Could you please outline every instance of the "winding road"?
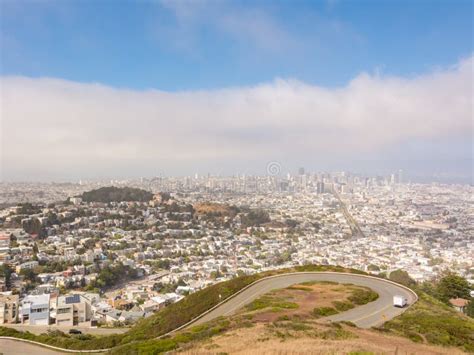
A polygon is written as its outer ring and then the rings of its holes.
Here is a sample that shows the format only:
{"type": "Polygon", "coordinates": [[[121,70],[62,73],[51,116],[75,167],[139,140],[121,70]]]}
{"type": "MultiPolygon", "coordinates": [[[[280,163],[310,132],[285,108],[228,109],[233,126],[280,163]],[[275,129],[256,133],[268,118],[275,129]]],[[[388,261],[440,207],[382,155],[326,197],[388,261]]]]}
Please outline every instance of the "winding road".
{"type": "Polygon", "coordinates": [[[298,273],[278,275],[258,281],[239,293],[235,296],[226,302],[222,303],[209,312],[187,326],[200,324],[211,320],[220,316],[227,316],[231,315],[244,306],[264,294],[276,289],[285,288],[294,284],[311,281],[329,281],[341,283],[349,283],[370,288],[379,294],[379,298],[375,301],[355,308],[351,310],[326,318],[332,321],[351,321],[361,328],[368,328],[380,325],[386,321],[402,313],[407,308],[397,308],[393,306],[393,295],[401,295],[406,296],[409,306],[417,300],[416,294],[412,291],[402,286],[383,279],[363,275],[327,272],[309,272],[307,273],[298,273]]]}
{"type": "MultiPolygon", "coordinates": [[[[375,301],[336,315],[325,318],[331,321],[350,321],[362,328],[368,328],[380,325],[402,313],[407,308],[397,308],[393,306],[393,295],[402,295],[408,299],[408,306],[416,302],[417,298],[416,294],[407,288],[387,280],[369,276],[354,274],[331,272],[301,272],[277,275],[258,280],[190,322],[177,329],[173,332],[196,325],[201,324],[221,316],[230,316],[244,306],[271,290],[285,288],[294,284],[311,281],[328,281],[351,284],[368,287],[379,294],[379,298],[375,301]]],[[[26,344],[22,342],[0,337],[0,353],[7,355],[20,353],[25,354],[30,353],[32,347],[36,347],[35,355],[52,354],[52,351],[30,343],[26,344]],[[17,347],[13,351],[12,343],[17,343],[17,347]],[[22,351],[23,346],[28,347],[28,352],[22,351]]],[[[80,351],[69,351],[78,353],[80,351]]]]}

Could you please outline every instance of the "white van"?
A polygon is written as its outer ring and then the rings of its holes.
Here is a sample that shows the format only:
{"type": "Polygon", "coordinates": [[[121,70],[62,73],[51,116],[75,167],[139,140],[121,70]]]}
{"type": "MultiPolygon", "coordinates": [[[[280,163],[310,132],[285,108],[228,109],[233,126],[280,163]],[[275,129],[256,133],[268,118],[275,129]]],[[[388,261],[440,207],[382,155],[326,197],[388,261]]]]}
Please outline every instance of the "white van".
{"type": "Polygon", "coordinates": [[[393,304],[395,307],[399,307],[402,308],[406,306],[408,302],[406,297],[400,295],[397,295],[393,296],[393,304]]]}

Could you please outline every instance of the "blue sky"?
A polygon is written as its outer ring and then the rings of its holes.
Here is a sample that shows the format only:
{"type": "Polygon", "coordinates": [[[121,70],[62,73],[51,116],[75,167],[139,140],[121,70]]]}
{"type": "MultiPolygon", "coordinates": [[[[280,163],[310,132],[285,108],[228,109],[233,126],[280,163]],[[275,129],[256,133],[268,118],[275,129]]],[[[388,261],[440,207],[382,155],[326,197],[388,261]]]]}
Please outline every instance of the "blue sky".
{"type": "Polygon", "coordinates": [[[251,85],[271,81],[275,78],[293,78],[309,83],[332,87],[343,85],[361,72],[381,72],[387,75],[412,76],[455,63],[461,58],[470,56],[473,49],[472,33],[473,1],[298,1],[127,1],[119,0],[47,1],[3,0],[1,4],[2,15],[1,36],[2,57],[1,74],[6,75],[21,75],[37,77],[55,77],[82,82],[98,82],[112,86],[139,89],[155,88],[166,91],[204,89],[251,85]]]}
{"type": "Polygon", "coordinates": [[[0,4],[1,95],[2,103],[0,180],[62,180],[167,175],[265,173],[268,162],[278,161],[286,173],[304,165],[308,171],[347,170],[376,174],[404,170],[412,179],[473,182],[473,104],[474,100],[473,1],[382,0],[280,1],[198,1],[166,0],[143,1],[103,0],[50,1],[2,0],[0,4]]]}

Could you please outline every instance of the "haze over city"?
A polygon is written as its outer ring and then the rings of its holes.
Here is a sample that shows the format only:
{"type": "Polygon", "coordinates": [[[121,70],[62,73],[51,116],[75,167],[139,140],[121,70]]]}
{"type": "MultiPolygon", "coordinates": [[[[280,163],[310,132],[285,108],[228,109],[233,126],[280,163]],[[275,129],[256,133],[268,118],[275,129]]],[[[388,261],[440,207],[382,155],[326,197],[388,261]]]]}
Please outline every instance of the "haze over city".
{"type": "Polygon", "coordinates": [[[0,0],[0,355],[94,353],[118,355],[199,354],[289,355],[294,354],[474,354],[474,47],[474,1],[459,0],[0,0]]]}
{"type": "Polygon", "coordinates": [[[3,181],[76,181],[80,179],[122,178],[203,174],[223,175],[250,174],[265,175],[268,162],[277,161],[282,167],[282,173],[294,172],[302,165],[310,171],[353,171],[357,173],[386,174],[402,169],[411,181],[472,183],[473,107],[472,4],[467,1],[445,2],[402,2],[385,3],[366,1],[363,7],[357,2],[339,1],[303,2],[296,7],[286,2],[259,2],[167,1],[115,4],[112,12],[108,2],[83,6],[78,2],[23,2],[3,1],[2,6],[2,48],[1,83],[2,143],[1,176],[3,181]]]}

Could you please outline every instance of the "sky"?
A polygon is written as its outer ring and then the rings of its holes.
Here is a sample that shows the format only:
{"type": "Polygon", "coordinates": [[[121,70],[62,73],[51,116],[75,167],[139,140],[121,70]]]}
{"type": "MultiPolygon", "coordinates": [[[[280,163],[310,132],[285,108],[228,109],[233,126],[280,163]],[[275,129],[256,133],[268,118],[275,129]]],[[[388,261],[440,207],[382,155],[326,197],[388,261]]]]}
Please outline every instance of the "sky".
{"type": "Polygon", "coordinates": [[[360,173],[383,174],[401,169],[414,180],[473,182],[473,1],[370,1],[366,0],[294,1],[158,1],[91,1],[1,0],[0,6],[1,181],[55,181],[164,175],[219,174],[264,174],[269,162],[279,162],[283,173],[293,172],[302,165],[307,171],[347,170],[360,173]]]}

